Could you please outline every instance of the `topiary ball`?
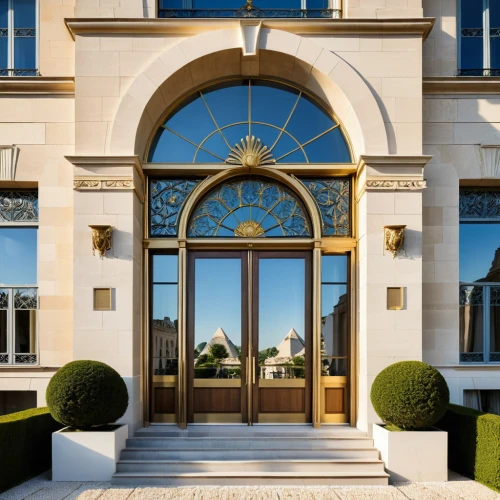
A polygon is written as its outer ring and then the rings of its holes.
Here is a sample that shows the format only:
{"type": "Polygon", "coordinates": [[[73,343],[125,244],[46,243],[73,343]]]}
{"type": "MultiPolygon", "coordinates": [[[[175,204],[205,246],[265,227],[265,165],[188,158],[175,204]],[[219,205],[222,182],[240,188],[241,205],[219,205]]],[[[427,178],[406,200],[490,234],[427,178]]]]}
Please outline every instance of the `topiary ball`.
{"type": "Polygon", "coordinates": [[[392,425],[404,430],[414,430],[432,426],[445,414],[449,403],[449,390],[445,379],[437,369],[425,363],[418,361],[402,361],[387,367],[378,374],[372,386],[370,396],[374,409],[385,424],[392,425]]]}
{"type": "Polygon", "coordinates": [[[112,368],[103,362],[83,360],[70,362],[56,372],[49,382],[46,394],[47,405],[53,418],[64,425],[78,429],[87,430],[92,427],[112,423],[122,417],[128,406],[128,393],[125,383],[120,375],[112,368]]]}

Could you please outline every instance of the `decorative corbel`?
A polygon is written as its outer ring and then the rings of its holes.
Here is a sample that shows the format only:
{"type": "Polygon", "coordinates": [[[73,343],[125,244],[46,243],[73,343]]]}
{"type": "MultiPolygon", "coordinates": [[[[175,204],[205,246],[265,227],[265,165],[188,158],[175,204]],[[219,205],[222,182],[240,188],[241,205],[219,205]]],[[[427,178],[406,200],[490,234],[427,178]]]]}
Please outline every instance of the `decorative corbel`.
{"type": "Polygon", "coordinates": [[[112,246],[112,226],[106,225],[88,225],[92,232],[92,244],[93,256],[97,250],[102,260],[105,255],[107,251],[111,250],[112,246]]]}
{"type": "Polygon", "coordinates": [[[18,147],[14,145],[0,145],[0,180],[13,181],[15,180],[15,177],[19,152],[20,151],[18,147]]]}
{"type": "Polygon", "coordinates": [[[393,258],[395,258],[397,254],[402,247],[404,242],[405,230],[407,226],[405,225],[389,225],[384,227],[384,231],[385,249],[391,251],[393,255],[393,258]]]}

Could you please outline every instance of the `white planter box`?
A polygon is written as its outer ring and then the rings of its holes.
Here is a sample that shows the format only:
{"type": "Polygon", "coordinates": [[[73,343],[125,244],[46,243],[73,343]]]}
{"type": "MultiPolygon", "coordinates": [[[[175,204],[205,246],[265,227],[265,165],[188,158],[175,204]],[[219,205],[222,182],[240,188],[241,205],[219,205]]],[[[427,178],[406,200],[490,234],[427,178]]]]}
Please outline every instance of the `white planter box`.
{"type": "Polygon", "coordinates": [[[373,424],[373,430],[374,446],[379,450],[392,483],[405,481],[422,482],[443,482],[448,480],[448,437],[447,432],[438,430],[432,431],[408,431],[394,432],[388,431],[384,426],[373,424]]]}
{"type": "Polygon", "coordinates": [[[122,425],[113,431],[104,432],[104,431],[67,432],[63,429],[52,434],[52,481],[110,481],[112,476],[116,471],[116,464],[122,451],[125,447],[128,436],[128,425],[122,425]]]}

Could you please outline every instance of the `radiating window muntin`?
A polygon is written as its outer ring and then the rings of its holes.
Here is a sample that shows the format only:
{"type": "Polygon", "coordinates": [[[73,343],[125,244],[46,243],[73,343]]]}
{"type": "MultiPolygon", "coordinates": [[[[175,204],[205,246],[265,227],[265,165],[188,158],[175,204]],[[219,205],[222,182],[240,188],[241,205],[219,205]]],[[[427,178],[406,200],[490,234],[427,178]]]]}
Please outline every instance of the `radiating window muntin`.
{"type": "Polygon", "coordinates": [[[273,163],[283,164],[306,163],[330,164],[352,162],[350,147],[340,123],[334,114],[313,97],[300,89],[280,82],[260,79],[229,80],[199,90],[168,114],[153,137],[147,161],[157,163],[227,163],[232,150],[248,138],[260,139],[261,144],[271,153],[273,163]]]}
{"type": "Polygon", "coordinates": [[[261,179],[252,177],[229,181],[218,186],[207,194],[198,204],[191,216],[189,223],[188,232],[188,237],[251,237],[255,238],[264,237],[312,237],[312,228],[305,208],[297,196],[288,188],[278,183],[265,179],[261,179]]]}
{"type": "Polygon", "coordinates": [[[459,308],[460,312],[460,363],[500,363],[500,191],[464,189],[460,191],[460,242],[459,246],[460,282],[459,308]]]}

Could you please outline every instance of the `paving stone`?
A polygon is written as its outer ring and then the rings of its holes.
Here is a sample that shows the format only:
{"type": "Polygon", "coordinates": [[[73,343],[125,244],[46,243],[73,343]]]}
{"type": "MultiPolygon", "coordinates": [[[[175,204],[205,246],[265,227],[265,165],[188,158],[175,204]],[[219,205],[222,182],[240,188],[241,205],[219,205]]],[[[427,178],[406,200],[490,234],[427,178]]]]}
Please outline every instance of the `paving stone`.
{"type": "Polygon", "coordinates": [[[360,486],[356,487],[340,487],[335,489],[335,492],[341,500],[408,500],[398,489],[391,486],[360,486]]]}

